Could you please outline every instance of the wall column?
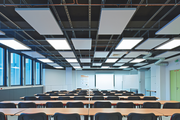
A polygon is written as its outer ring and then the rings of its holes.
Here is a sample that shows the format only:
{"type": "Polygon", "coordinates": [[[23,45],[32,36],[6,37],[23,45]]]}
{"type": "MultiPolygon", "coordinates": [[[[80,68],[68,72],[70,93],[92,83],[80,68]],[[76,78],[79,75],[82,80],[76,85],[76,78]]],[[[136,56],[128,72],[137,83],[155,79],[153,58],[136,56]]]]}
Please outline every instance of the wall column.
{"type": "Polygon", "coordinates": [[[67,90],[70,91],[73,89],[72,75],[72,67],[66,67],[66,82],[67,90]]]}
{"type": "Polygon", "coordinates": [[[139,81],[139,88],[138,93],[142,93],[145,94],[145,71],[138,71],[139,81]]]}

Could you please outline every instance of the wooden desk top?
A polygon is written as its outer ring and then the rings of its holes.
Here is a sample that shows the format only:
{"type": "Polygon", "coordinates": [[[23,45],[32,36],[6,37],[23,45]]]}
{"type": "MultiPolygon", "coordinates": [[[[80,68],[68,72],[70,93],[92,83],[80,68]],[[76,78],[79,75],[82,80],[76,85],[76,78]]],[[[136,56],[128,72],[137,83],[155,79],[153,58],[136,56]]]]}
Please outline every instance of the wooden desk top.
{"type": "Polygon", "coordinates": [[[155,110],[163,114],[163,116],[171,116],[175,113],[180,113],[180,109],[159,109],[155,110]]]}
{"type": "Polygon", "coordinates": [[[14,115],[26,109],[27,108],[0,108],[0,112],[2,112],[6,115],[14,115]]]}
{"type": "Polygon", "coordinates": [[[16,115],[20,115],[22,113],[29,113],[30,114],[34,113],[43,112],[47,114],[45,115],[53,115],[58,112],[60,113],[67,114],[78,113],[80,115],[88,115],[88,108],[30,108],[28,109],[27,109],[23,111],[16,114],[16,115]]]}
{"type": "Polygon", "coordinates": [[[144,114],[149,113],[153,113],[157,116],[163,116],[163,114],[157,111],[155,110],[157,109],[143,109],[129,108],[89,108],[89,115],[95,115],[97,113],[101,113],[99,112],[104,113],[119,112],[123,115],[127,116],[129,113],[140,113],[144,114]]]}

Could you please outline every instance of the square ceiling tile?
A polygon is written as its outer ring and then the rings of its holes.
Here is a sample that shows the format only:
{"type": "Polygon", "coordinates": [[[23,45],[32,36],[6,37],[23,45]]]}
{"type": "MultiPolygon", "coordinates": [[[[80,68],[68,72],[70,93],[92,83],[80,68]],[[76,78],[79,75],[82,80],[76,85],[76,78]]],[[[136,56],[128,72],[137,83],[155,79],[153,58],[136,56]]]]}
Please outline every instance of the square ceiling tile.
{"type": "Polygon", "coordinates": [[[83,66],[83,69],[88,69],[92,67],[89,66],[83,66]]]}
{"type": "Polygon", "coordinates": [[[96,51],[94,55],[94,58],[106,58],[109,52],[103,51],[96,51]]]}
{"type": "Polygon", "coordinates": [[[149,63],[140,63],[133,65],[134,66],[142,66],[147,64],[149,63]]]}
{"type": "Polygon", "coordinates": [[[101,63],[93,63],[93,66],[101,66],[103,64],[101,63]]]}
{"type": "Polygon", "coordinates": [[[35,58],[45,58],[45,56],[41,55],[41,54],[35,51],[22,51],[20,52],[28,56],[35,58]]]}
{"type": "Polygon", "coordinates": [[[61,55],[62,56],[65,58],[75,58],[75,56],[73,52],[74,51],[59,51],[59,52],[61,55]]]}
{"type": "Polygon", "coordinates": [[[124,54],[128,53],[125,51],[113,51],[109,57],[110,58],[121,58],[124,54]]]}
{"type": "Polygon", "coordinates": [[[92,38],[71,38],[73,44],[76,50],[91,50],[92,40],[92,38]]]}
{"type": "Polygon", "coordinates": [[[121,66],[125,63],[116,63],[112,66],[121,66]]]}
{"type": "Polygon", "coordinates": [[[155,56],[155,58],[160,57],[161,58],[165,58],[178,54],[180,54],[180,51],[168,51],[166,52],[165,52],[159,55],[155,56]]]}
{"type": "Polygon", "coordinates": [[[149,52],[141,51],[131,51],[133,52],[129,52],[125,57],[126,58],[135,58],[141,55],[147,55],[148,53],[149,52]]]}
{"type": "Polygon", "coordinates": [[[90,63],[91,61],[91,59],[89,58],[80,58],[81,63],[90,63]]]}
{"type": "Polygon", "coordinates": [[[133,59],[120,59],[118,62],[126,63],[132,60],[133,59]]]}

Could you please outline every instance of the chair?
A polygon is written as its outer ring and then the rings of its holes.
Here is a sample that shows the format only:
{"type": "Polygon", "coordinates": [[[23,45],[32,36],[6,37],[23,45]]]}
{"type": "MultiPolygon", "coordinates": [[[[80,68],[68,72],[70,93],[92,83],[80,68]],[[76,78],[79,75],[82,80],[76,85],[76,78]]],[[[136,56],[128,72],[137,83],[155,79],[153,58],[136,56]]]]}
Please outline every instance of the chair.
{"type": "Polygon", "coordinates": [[[37,100],[35,96],[26,96],[25,95],[24,100],[37,100]]]}
{"type": "Polygon", "coordinates": [[[109,92],[106,90],[101,90],[101,92],[105,93],[109,92]]]}
{"type": "Polygon", "coordinates": [[[18,104],[18,108],[36,108],[36,104],[32,102],[26,103],[21,102],[19,103],[18,104]]]}
{"type": "Polygon", "coordinates": [[[50,91],[48,91],[50,92],[46,92],[47,94],[54,93],[50,91]]]}
{"type": "Polygon", "coordinates": [[[144,97],[143,100],[156,100],[156,97],[144,97]]]}
{"type": "Polygon", "coordinates": [[[39,96],[39,100],[51,100],[51,97],[49,96],[39,96]]]}
{"type": "Polygon", "coordinates": [[[123,93],[123,91],[117,91],[114,93],[123,93]]]}
{"type": "Polygon", "coordinates": [[[78,114],[65,114],[59,113],[55,113],[54,116],[54,120],[80,120],[80,115],[78,114]]]}
{"type": "Polygon", "coordinates": [[[46,108],[63,108],[63,103],[61,102],[46,102],[46,108]]]}
{"type": "Polygon", "coordinates": [[[106,93],[106,96],[114,96],[116,94],[112,93],[106,93]]]}
{"type": "Polygon", "coordinates": [[[116,106],[118,107],[116,108],[134,108],[135,104],[134,106],[133,102],[125,102],[127,103],[122,102],[118,102],[116,106]]]}
{"type": "Polygon", "coordinates": [[[74,93],[67,93],[66,96],[74,96],[74,93]]]}
{"type": "Polygon", "coordinates": [[[0,120],[6,120],[5,114],[1,112],[0,113],[0,120]]]}
{"type": "Polygon", "coordinates": [[[45,94],[39,93],[34,96],[48,96],[45,94]]]}
{"type": "Polygon", "coordinates": [[[111,90],[111,92],[116,92],[118,90],[111,90]]]}
{"type": "Polygon", "coordinates": [[[128,120],[157,120],[156,116],[152,113],[146,114],[132,113],[130,113],[127,117],[128,120]]]}
{"type": "Polygon", "coordinates": [[[107,100],[119,100],[119,97],[115,96],[109,96],[108,95],[107,100]]]}
{"type": "Polygon", "coordinates": [[[67,90],[60,90],[60,92],[67,92],[67,90]]]}
{"type": "Polygon", "coordinates": [[[179,109],[180,107],[180,103],[164,103],[163,108],[164,109],[179,109]]]}
{"type": "Polygon", "coordinates": [[[66,106],[68,107],[66,108],[84,108],[84,104],[81,102],[67,102],[66,106]]]}
{"type": "Polygon", "coordinates": [[[144,94],[134,94],[134,96],[144,96],[144,94]]]}
{"type": "Polygon", "coordinates": [[[123,93],[122,96],[131,96],[131,93],[123,93]]]}
{"type": "Polygon", "coordinates": [[[138,96],[132,96],[127,98],[129,99],[127,100],[140,100],[140,97],[138,96]]]}
{"type": "Polygon", "coordinates": [[[111,108],[111,103],[109,102],[95,102],[94,104],[94,108],[111,108]]]}
{"type": "Polygon", "coordinates": [[[103,96],[103,93],[94,93],[95,96],[103,96]]]}
{"type": "Polygon", "coordinates": [[[54,92],[52,93],[58,92],[60,92],[56,90],[51,92],[54,92]]]}
{"type": "Polygon", "coordinates": [[[76,96],[75,95],[74,100],[85,100],[87,99],[83,96],[76,96]]]}
{"type": "Polygon", "coordinates": [[[95,120],[122,120],[122,115],[118,112],[116,113],[96,113],[95,116],[95,120]]]}
{"type": "Polygon", "coordinates": [[[79,92],[87,92],[87,90],[82,90],[79,92]]]}
{"type": "Polygon", "coordinates": [[[21,113],[19,117],[18,115],[18,120],[47,120],[47,117],[45,113],[39,113],[31,114],[21,113]]]}
{"type": "Polygon", "coordinates": [[[176,113],[172,115],[170,120],[179,120],[180,118],[180,113],[176,113]]]}
{"type": "Polygon", "coordinates": [[[68,96],[61,96],[57,99],[60,100],[70,100],[70,97],[68,96]]]}
{"type": "Polygon", "coordinates": [[[102,96],[94,96],[93,95],[92,100],[104,100],[104,97],[102,96]]]}
{"type": "Polygon", "coordinates": [[[87,96],[87,93],[81,92],[82,93],[78,93],[78,96],[87,96]]]}
{"type": "Polygon", "coordinates": [[[16,108],[16,105],[13,103],[0,103],[0,108],[16,108]]]}
{"type": "Polygon", "coordinates": [[[161,103],[159,102],[144,102],[143,104],[143,108],[161,108],[161,103]]]}
{"type": "Polygon", "coordinates": [[[50,96],[58,96],[58,93],[50,93],[50,96]]]}

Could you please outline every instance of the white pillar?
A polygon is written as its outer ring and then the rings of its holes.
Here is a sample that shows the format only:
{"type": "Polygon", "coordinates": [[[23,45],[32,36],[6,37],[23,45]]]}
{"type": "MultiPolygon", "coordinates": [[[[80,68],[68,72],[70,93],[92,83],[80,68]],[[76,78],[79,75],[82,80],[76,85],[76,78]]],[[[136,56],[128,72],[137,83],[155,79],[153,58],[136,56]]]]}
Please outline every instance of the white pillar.
{"type": "Polygon", "coordinates": [[[67,90],[70,91],[71,91],[73,86],[71,85],[73,84],[72,79],[72,67],[66,67],[66,82],[67,90]]]}
{"type": "Polygon", "coordinates": [[[145,94],[145,71],[138,71],[139,81],[139,88],[138,93],[142,93],[145,94]]]}

